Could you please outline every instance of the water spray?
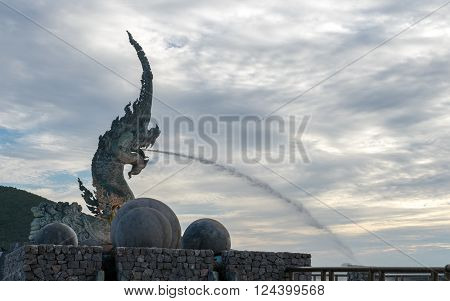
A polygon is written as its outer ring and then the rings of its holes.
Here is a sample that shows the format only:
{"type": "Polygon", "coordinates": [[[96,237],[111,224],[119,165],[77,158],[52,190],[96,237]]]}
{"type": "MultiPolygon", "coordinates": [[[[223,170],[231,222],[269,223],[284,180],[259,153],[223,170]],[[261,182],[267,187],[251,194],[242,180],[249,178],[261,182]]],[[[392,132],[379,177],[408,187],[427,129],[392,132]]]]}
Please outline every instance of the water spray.
{"type": "Polygon", "coordinates": [[[308,224],[315,228],[323,231],[330,235],[341,251],[346,256],[354,260],[354,255],[351,249],[340,240],[335,233],[334,233],[326,226],[321,223],[301,204],[284,195],[265,182],[256,178],[243,173],[235,168],[230,166],[226,166],[210,160],[199,157],[167,151],[157,150],[150,150],[152,149],[146,151],[169,155],[189,159],[194,160],[203,164],[212,166],[218,170],[224,172],[226,172],[231,175],[245,180],[250,184],[263,190],[267,193],[295,207],[297,211],[305,216],[308,224]]]}

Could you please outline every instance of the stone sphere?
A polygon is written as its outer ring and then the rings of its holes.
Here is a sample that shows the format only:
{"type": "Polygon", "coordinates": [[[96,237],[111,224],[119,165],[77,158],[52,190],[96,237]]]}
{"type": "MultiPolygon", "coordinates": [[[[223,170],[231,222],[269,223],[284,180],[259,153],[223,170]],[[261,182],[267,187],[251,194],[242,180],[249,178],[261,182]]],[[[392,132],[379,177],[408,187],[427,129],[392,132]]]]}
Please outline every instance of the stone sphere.
{"type": "Polygon", "coordinates": [[[66,245],[71,245],[78,246],[78,240],[77,235],[73,229],[67,225],[59,222],[51,223],[45,226],[40,230],[36,234],[34,238],[34,242],[38,244],[66,245]]]}
{"type": "Polygon", "coordinates": [[[226,228],[219,222],[215,220],[211,219],[200,219],[190,224],[184,233],[182,239],[182,247],[185,249],[208,249],[213,250],[216,255],[222,251],[230,250],[231,246],[231,240],[230,235],[226,228]]]}
{"type": "Polygon", "coordinates": [[[151,247],[164,248],[172,242],[172,231],[170,223],[166,217],[159,211],[155,209],[146,207],[136,207],[123,214],[118,221],[115,227],[115,236],[114,247],[151,247]]]}
{"type": "Polygon", "coordinates": [[[111,241],[113,245],[116,245],[116,228],[118,224],[122,217],[130,211],[136,208],[141,207],[151,208],[158,211],[169,221],[171,229],[171,240],[168,244],[161,246],[164,248],[176,248],[180,246],[181,234],[181,229],[179,221],[177,217],[173,211],[167,205],[160,201],[154,199],[148,198],[138,198],[127,202],[118,210],[116,215],[111,224],[111,241]]]}

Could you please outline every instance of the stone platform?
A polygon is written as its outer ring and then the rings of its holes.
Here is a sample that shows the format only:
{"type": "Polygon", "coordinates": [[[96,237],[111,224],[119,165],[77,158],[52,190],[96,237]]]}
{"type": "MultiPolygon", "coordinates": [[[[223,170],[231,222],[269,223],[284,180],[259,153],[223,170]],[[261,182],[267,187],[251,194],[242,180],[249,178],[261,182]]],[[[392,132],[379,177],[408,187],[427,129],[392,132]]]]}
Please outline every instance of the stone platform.
{"type": "Polygon", "coordinates": [[[117,276],[117,280],[141,280],[164,281],[170,280],[187,281],[208,281],[208,274],[211,280],[211,274],[214,268],[214,254],[212,250],[196,250],[174,249],[146,248],[117,248],[115,251],[115,257],[117,276]]]}
{"type": "Polygon", "coordinates": [[[68,246],[40,245],[27,245],[16,250],[6,256],[4,264],[4,280],[95,280],[102,267],[102,247],[96,247],[80,246],[82,247],[68,246]]]}
{"type": "Polygon", "coordinates": [[[311,254],[280,252],[269,252],[239,251],[234,250],[222,252],[223,279],[227,281],[235,280],[242,281],[263,281],[267,280],[271,281],[302,280],[310,280],[310,275],[298,273],[294,273],[294,279],[290,279],[290,276],[285,272],[285,268],[289,266],[311,266],[311,254]]]}

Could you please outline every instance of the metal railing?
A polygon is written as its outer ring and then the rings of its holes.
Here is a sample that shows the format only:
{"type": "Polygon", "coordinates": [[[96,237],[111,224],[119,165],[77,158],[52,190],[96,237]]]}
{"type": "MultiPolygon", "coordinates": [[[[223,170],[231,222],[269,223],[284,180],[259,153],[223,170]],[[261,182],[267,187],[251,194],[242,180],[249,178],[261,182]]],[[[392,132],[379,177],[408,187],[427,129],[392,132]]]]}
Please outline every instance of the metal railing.
{"type": "Polygon", "coordinates": [[[450,265],[446,265],[445,267],[382,267],[370,266],[366,267],[358,266],[328,267],[302,267],[290,266],[285,269],[285,273],[289,273],[289,279],[294,280],[296,273],[306,274],[311,281],[337,281],[341,280],[348,281],[354,280],[371,281],[397,281],[420,280],[436,281],[443,280],[450,281],[450,265]]]}

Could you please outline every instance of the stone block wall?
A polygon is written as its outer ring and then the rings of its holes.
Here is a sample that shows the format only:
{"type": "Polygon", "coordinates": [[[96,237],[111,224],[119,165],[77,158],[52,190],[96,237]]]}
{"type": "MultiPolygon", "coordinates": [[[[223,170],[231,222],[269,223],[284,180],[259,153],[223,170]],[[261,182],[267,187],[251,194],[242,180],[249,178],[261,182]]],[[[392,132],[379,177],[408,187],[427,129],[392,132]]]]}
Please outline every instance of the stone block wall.
{"type": "Polygon", "coordinates": [[[96,280],[97,274],[101,269],[102,265],[102,247],[79,246],[81,247],[69,246],[41,245],[26,245],[8,254],[5,259],[4,266],[4,280],[96,280]]]}
{"type": "Polygon", "coordinates": [[[213,270],[214,258],[213,250],[195,250],[173,249],[149,248],[117,248],[115,251],[115,260],[116,264],[117,280],[140,280],[163,281],[171,280],[182,281],[207,281],[213,270]]]}
{"type": "Polygon", "coordinates": [[[288,273],[284,272],[286,267],[291,266],[311,266],[311,254],[280,252],[266,252],[238,251],[232,250],[228,251],[222,252],[222,279],[229,281],[233,280],[242,281],[257,281],[268,280],[272,281],[293,280],[301,280],[303,281],[310,280],[310,275],[297,273],[294,274],[294,279],[290,279],[288,273]]]}
{"type": "Polygon", "coordinates": [[[22,248],[19,248],[8,254],[7,254],[3,260],[3,267],[2,276],[3,276],[2,280],[25,280],[24,273],[23,268],[22,270],[23,262],[23,252],[22,248]]]}
{"type": "Polygon", "coordinates": [[[0,280],[3,279],[3,272],[4,260],[6,255],[5,253],[1,251],[1,248],[0,251],[0,280]]]}
{"type": "Polygon", "coordinates": [[[308,273],[295,273],[293,279],[284,271],[287,266],[311,266],[311,254],[278,252],[227,251],[215,257],[212,250],[196,250],[145,248],[118,248],[109,253],[103,253],[102,247],[82,246],[28,245],[19,248],[5,256],[4,265],[4,280],[97,280],[102,280],[103,273],[99,275],[100,270],[110,276],[108,280],[147,280],[160,281],[175,280],[179,281],[238,280],[242,281],[261,280],[312,280],[308,273]]]}

